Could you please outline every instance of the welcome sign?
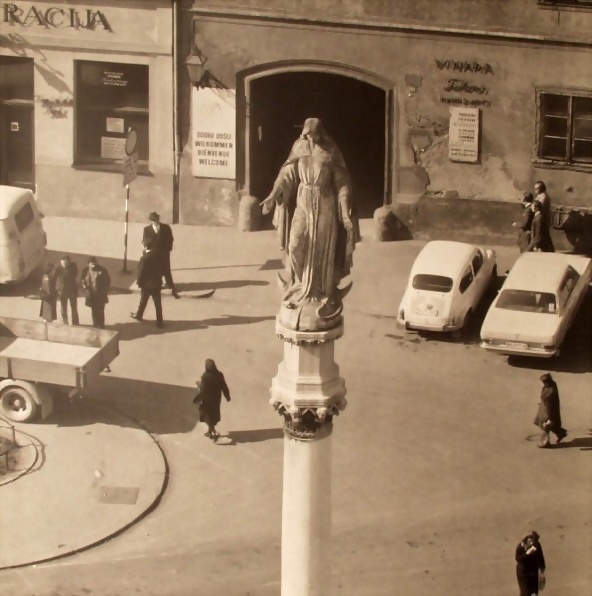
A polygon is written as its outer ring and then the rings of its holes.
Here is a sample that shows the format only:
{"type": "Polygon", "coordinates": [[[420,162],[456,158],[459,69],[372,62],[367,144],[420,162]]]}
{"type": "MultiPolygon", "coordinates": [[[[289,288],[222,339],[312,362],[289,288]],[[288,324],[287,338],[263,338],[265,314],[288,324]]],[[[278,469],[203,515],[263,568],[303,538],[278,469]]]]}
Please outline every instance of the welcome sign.
{"type": "Polygon", "coordinates": [[[198,88],[194,87],[192,97],[192,175],[198,177],[229,179],[236,179],[236,92],[230,89],[198,88]]]}

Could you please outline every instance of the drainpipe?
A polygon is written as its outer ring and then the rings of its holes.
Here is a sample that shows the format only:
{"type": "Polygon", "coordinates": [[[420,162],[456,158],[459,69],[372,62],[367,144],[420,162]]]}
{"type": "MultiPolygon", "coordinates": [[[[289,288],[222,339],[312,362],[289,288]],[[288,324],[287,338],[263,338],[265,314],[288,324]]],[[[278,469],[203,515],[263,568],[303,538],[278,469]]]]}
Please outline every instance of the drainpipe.
{"type": "Polygon", "coordinates": [[[172,221],[173,224],[179,223],[180,197],[179,198],[180,174],[180,165],[182,152],[179,116],[179,92],[178,51],[178,24],[179,12],[178,8],[179,0],[173,0],[172,5],[172,49],[173,71],[173,86],[172,90],[173,102],[173,145],[174,159],[172,221]]]}

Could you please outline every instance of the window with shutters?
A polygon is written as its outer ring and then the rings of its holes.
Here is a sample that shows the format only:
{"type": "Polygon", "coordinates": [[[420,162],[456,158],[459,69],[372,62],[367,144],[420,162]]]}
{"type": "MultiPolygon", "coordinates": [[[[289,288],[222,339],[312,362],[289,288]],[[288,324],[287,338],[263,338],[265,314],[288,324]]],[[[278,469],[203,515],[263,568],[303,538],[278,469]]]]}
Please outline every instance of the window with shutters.
{"type": "Polygon", "coordinates": [[[579,92],[539,90],[537,94],[537,160],[557,165],[578,167],[592,170],[592,92],[579,92]]]}

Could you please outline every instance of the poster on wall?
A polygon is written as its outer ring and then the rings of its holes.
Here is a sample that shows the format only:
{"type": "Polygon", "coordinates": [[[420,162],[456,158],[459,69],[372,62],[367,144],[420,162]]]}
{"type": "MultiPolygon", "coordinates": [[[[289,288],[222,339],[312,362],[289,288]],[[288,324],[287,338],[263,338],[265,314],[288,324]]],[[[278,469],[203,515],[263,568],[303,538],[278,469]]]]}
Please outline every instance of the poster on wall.
{"type": "Polygon", "coordinates": [[[479,158],[479,118],[480,112],[479,108],[450,107],[449,140],[449,159],[452,161],[461,162],[476,163],[479,158]]]}
{"type": "Polygon", "coordinates": [[[226,179],[236,179],[236,91],[228,89],[200,88],[193,87],[192,95],[192,175],[198,177],[226,179]]]}
{"type": "Polygon", "coordinates": [[[119,138],[102,136],[101,139],[101,158],[121,160],[125,159],[125,138],[119,138]]]}

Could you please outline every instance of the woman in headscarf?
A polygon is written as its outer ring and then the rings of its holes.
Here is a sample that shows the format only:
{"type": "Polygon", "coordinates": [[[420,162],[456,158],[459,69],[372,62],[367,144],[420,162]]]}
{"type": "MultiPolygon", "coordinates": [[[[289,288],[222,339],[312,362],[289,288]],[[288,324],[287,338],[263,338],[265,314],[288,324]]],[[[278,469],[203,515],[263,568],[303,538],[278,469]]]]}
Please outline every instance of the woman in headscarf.
{"type": "Polygon", "coordinates": [[[199,390],[193,402],[199,405],[199,417],[201,421],[207,424],[208,430],[204,435],[215,440],[219,439],[219,434],[216,430],[215,426],[220,422],[221,416],[220,406],[222,393],[225,397],[228,403],[232,400],[223,373],[217,369],[215,362],[211,359],[205,360],[205,371],[202,375],[199,384],[199,390]]]}
{"type": "Polygon", "coordinates": [[[270,194],[262,204],[264,214],[270,212],[274,204],[278,204],[277,226],[280,233],[282,249],[287,250],[291,276],[287,284],[284,300],[292,309],[310,300],[333,305],[340,301],[337,289],[339,283],[350,271],[355,240],[352,218],[351,180],[341,152],[336,143],[326,132],[319,118],[308,118],[305,122],[301,135],[295,142],[288,158],[281,169],[270,194]],[[288,213],[293,196],[296,196],[293,219],[288,223],[288,213]]]}
{"type": "Polygon", "coordinates": [[[539,536],[537,532],[533,531],[525,535],[516,548],[515,558],[516,562],[516,574],[521,596],[527,596],[538,595],[540,590],[542,590],[544,585],[544,575],[546,567],[543,551],[539,541],[539,536]]]}

